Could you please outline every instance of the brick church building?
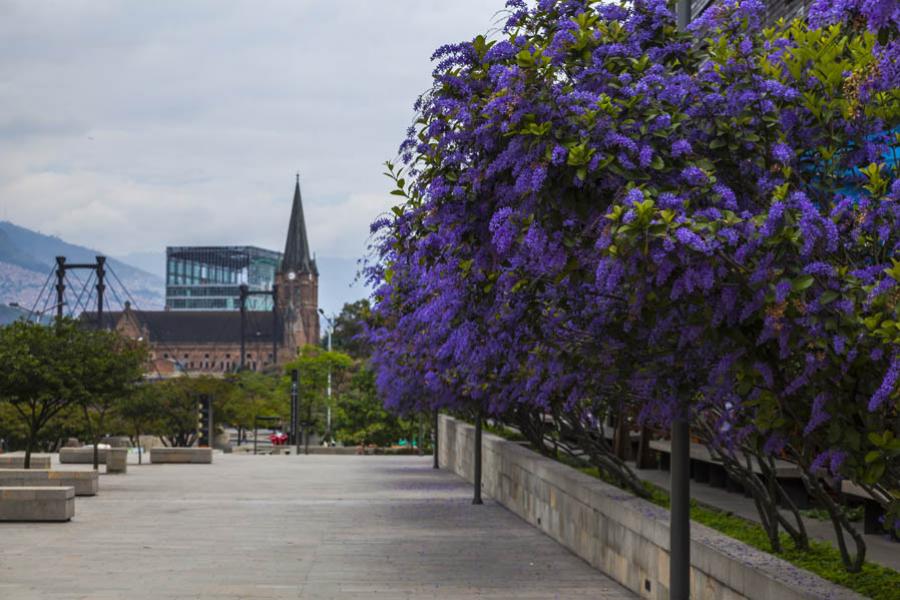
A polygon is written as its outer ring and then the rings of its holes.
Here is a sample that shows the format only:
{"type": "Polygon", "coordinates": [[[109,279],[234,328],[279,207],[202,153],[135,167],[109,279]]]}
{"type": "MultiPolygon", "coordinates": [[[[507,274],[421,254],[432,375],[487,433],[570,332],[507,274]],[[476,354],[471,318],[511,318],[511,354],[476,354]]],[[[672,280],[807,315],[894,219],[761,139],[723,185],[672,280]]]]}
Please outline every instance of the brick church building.
{"type": "MultiPolygon", "coordinates": [[[[182,310],[138,311],[127,304],[122,311],[103,313],[103,327],[117,330],[131,338],[144,340],[149,344],[153,363],[151,370],[163,378],[188,373],[222,374],[239,370],[243,336],[244,368],[260,371],[279,367],[293,358],[304,345],[318,343],[320,332],[318,308],[318,271],[316,263],[310,252],[298,177],[294,195],[284,252],[269,297],[275,296],[274,310],[182,310]]],[[[97,319],[95,313],[82,315],[85,320],[97,319]]]]}

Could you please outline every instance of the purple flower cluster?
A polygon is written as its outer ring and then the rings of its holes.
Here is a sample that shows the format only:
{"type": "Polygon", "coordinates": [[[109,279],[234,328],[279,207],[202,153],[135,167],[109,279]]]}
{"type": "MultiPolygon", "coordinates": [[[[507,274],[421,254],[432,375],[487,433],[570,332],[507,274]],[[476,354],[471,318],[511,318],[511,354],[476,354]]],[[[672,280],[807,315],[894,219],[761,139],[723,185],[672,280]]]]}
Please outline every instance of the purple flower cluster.
{"type": "Polygon", "coordinates": [[[785,31],[761,29],[764,6],[757,0],[725,0],[708,9],[692,29],[699,40],[677,30],[666,0],[636,0],[620,7],[583,0],[543,0],[539,3],[510,2],[511,16],[500,38],[446,46],[435,53],[434,87],[419,101],[417,126],[401,147],[412,192],[400,211],[375,227],[377,259],[367,274],[376,291],[370,339],[377,348],[373,362],[386,404],[397,411],[479,408],[497,417],[523,411],[559,415],[587,426],[614,410],[663,426],[686,408],[698,424],[707,422],[725,447],[747,445],[796,458],[815,457],[816,467],[862,479],[870,440],[847,432],[863,423],[881,432],[896,418],[900,347],[896,278],[900,276],[900,200],[896,140],[885,132],[900,122],[900,108],[870,91],[898,88],[887,57],[897,40],[895,1],[817,0],[811,13],[815,23],[832,23],[853,42],[818,65],[815,57],[826,54],[805,22],[785,31]],[[876,61],[859,68],[852,47],[869,43],[876,61]],[[839,66],[840,83],[823,74],[839,66]],[[877,43],[865,27],[879,30],[877,43]]]}

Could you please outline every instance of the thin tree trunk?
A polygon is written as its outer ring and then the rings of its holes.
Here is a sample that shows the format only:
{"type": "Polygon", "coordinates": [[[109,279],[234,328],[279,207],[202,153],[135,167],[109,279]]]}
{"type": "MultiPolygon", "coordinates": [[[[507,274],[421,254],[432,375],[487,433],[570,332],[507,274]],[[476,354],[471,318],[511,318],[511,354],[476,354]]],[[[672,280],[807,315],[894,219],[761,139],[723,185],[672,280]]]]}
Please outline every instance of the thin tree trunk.
{"type": "Polygon", "coordinates": [[[809,493],[822,503],[829,514],[833,525],[842,559],[846,570],[851,573],[860,573],[865,560],[866,548],[865,540],[849,520],[844,512],[824,489],[814,474],[808,471],[805,464],[801,464],[801,475],[809,493]],[[856,551],[852,557],[846,542],[845,531],[853,539],[856,551]]]}
{"type": "Polygon", "coordinates": [[[99,459],[98,440],[91,421],[88,409],[86,405],[82,405],[83,412],[88,429],[88,433],[92,441],[93,447],[93,459],[92,457],[93,470],[99,470],[99,459]]]}

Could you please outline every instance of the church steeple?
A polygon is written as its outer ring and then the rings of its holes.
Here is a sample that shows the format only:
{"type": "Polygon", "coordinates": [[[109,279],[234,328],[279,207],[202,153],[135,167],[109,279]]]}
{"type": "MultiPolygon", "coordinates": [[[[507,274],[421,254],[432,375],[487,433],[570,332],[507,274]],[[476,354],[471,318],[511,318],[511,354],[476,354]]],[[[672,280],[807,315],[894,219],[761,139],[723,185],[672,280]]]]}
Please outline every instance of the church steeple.
{"type": "Polygon", "coordinates": [[[299,183],[299,173],[298,173],[288,231],[281,269],[283,273],[293,272],[297,274],[308,274],[319,275],[315,261],[310,254],[299,183]]]}

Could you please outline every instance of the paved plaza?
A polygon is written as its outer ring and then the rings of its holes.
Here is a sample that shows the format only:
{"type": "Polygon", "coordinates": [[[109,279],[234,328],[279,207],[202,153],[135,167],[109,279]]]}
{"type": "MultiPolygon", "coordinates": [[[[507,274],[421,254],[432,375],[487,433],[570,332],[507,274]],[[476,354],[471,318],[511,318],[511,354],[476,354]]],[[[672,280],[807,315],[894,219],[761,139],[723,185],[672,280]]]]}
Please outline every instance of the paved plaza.
{"type": "Polygon", "coordinates": [[[213,465],[129,465],[128,475],[101,475],[99,496],[77,499],[75,519],[68,523],[0,523],[0,598],[5,600],[217,599],[353,598],[366,599],[432,598],[559,598],[626,599],[632,594],[490,499],[482,506],[471,506],[471,487],[453,474],[431,468],[431,457],[333,456],[246,456],[217,454],[213,465]]]}

